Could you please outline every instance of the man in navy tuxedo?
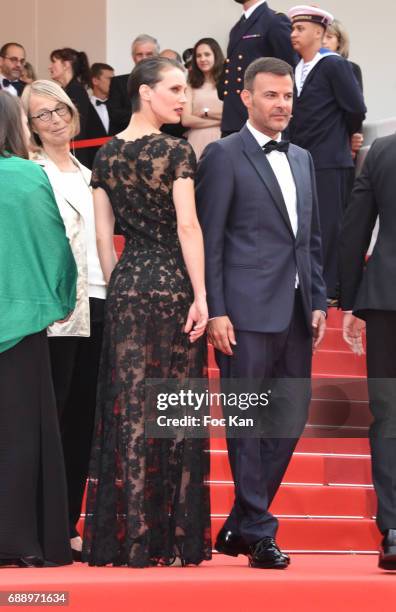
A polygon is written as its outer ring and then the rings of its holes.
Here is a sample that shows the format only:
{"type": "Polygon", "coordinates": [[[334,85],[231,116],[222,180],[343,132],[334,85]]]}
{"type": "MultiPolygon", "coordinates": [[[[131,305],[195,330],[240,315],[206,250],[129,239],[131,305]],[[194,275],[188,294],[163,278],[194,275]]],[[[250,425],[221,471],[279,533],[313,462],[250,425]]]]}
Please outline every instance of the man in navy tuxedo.
{"type": "MultiPolygon", "coordinates": [[[[196,186],[197,205],[205,242],[206,282],[210,321],[208,327],[209,339],[215,348],[222,379],[247,379],[253,382],[269,378],[288,379],[310,379],[312,348],[317,347],[323,336],[325,328],[326,294],[321,265],[321,244],[313,163],[309,152],[280,139],[290,119],[293,100],[293,69],[285,62],[275,58],[260,58],[247,67],[241,98],[248,111],[248,122],[239,132],[212,143],[205,150],[198,168],[196,186]]],[[[228,452],[235,485],[235,500],[233,508],[216,541],[216,550],[231,555],[248,554],[251,567],[268,568],[285,568],[291,560],[277,548],[275,540],[278,522],[268,509],[279,486],[296,444],[297,437],[269,437],[257,438],[227,438],[228,452]]],[[[300,407],[298,437],[305,424],[310,397],[300,407]]]]}
{"type": "Polygon", "coordinates": [[[21,96],[21,95],[26,84],[20,79],[25,62],[25,51],[22,45],[14,42],[10,42],[3,45],[0,50],[0,88],[15,96],[21,96]]]}
{"type": "Polygon", "coordinates": [[[234,0],[243,6],[244,12],[241,19],[231,30],[223,72],[218,84],[218,95],[224,102],[221,128],[223,136],[239,131],[246,121],[247,117],[247,111],[240,97],[240,93],[243,88],[244,71],[251,62],[260,57],[277,57],[295,66],[297,58],[291,46],[290,37],[291,28],[289,19],[283,14],[271,10],[265,0],[234,0]]]}

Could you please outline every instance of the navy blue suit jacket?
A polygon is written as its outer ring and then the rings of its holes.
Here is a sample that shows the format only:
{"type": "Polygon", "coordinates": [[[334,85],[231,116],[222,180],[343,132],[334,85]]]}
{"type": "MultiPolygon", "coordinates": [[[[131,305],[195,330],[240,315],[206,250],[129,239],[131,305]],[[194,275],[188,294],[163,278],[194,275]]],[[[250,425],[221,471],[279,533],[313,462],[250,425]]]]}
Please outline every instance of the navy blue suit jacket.
{"type": "Polygon", "coordinates": [[[307,327],[311,330],[312,310],[318,309],[326,311],[326,290],[322,276],[321,247],[314,169],[310,153],[292,144],[287,155],[295,181],[297,192],[298,232],[294,236],[280,187],[264,152],[245,125],[240,132],[210,144],[205,150],[198,167],[196,189],[198,213],[204,235],[206,266],[206,285],[210,318],[227,314],[237,330],[260,332],[280,332],[285,330],[291,321],[295,297],[295,278],[297,269],[307,327]]]}
{"type": "Polygon", "coordinates": [[[353,167],[354,163],[352,158],[350,144],[350,136],[359,130],[365,117],[366,110],[362,90],[355,76],[350,62],[340,56],[330,55],[321,59],[308,75],[299,97],[295,95],[293,107],[293,116],[289,128],[289,136],[292,142],[308,150],[312,155],[316,169],[353,167]]]}
{"type": "Polygon", "coordinates": [[[242,23],[238,22],[231,30],[223,73],[219,80],[218,87],[218,92],[220,99],[224,100],[223,114],[221,127],[223,132],[232,132],[239,131],[247,120],[247,111],[240,98],[240,92],[243,88],[243,79],[245,71],[251,62],[261,57],[277,57],[294,66],[298,59],[292,48],[290,39],[291,27],[290,21],[286,15],[272,11],[265,2],[256,9],[248,19],[242,23]]]}

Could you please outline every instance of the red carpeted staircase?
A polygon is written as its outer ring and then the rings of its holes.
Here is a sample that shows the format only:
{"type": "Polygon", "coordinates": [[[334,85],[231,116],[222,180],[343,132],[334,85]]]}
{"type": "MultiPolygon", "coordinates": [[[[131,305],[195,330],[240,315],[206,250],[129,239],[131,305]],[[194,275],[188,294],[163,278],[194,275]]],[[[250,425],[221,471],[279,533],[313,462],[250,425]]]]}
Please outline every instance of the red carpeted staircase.
{"type": "MultiPolygon", "coordinates": [[[[342,313],[331,308],[328,319],[328,327],[325,339],[314,357],[313,370],[313,397],[308,424],[295,452],[280,489],[272,505],[272,511],[281,519],[278,539],[281,547],[290,551],[319,552],[374,552],[378,550],[379,537],[373,520],[376,510],[376,501],[371,482],[371,469],[367,437],[367,429],[371,419],[368,406],[365,378],[365,358],[354,356],[341,338],[342,313]]],[[[233,498],[233,488],[224,439],[211,439],[211,487],[213,526],[213,534],[217,533],[229,511],[233,498]]],[[[217,377],[218,373],[212,351],[210,357],[210,376],[217,377]]]]}

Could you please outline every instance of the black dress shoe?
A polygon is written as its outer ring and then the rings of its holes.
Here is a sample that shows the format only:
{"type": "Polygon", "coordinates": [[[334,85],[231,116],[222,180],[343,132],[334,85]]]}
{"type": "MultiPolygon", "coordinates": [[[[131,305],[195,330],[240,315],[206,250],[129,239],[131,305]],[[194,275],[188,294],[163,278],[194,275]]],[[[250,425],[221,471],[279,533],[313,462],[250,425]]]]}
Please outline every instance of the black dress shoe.
{"type": "Polygon", "coordinates": [[[396,529],[388,529],[384,534],[379,555],[378,565],[381,569],[390,570],[396,570],[396,529]]]}
{"type": "Polygon", "coordinates": [[[44,567],[45,563],[43,559],[39,557],[33,556],[24,556],[26,557],[21,557],[18,559],[18,563],[19,567],[27,568],[38,567],[44,567]]]}
{"type": "Polygon", "coordinates": [[[271,569],[284,569],[290,564],[290,558],[281,551],[272,537],[266,537],[255,544],[249,547],[249,566],[254,568],[271,569]]]}
{"type": "Polygon", "coordinates": [[[220,553],[236,557],[240,554],[248,555],[249,551],[249,547],[240,536],[226,529],[222,528],[218,534],[215,544],[215,549],[220,553]]]}

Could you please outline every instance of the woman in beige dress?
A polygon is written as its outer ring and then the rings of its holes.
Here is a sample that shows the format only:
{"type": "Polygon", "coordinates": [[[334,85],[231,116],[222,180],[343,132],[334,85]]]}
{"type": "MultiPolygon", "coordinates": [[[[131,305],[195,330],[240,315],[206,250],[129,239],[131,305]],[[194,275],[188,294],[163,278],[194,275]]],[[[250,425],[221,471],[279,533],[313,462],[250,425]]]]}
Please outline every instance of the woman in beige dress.
{"type": "Polygon", "coordinates": [[[217,41],[212,38],[202,38],[194,46],[192,61],[192,67],[188,79],[187,102],[182,117],[182,124],[189,129],[187,133],[187,139],[193,148],[198,160],[206,145],[221,137],[220,126],[221,122],[223,102],[219,100],[216,87],[217,81],[222,71],[224,60],[222,51],[217,41]]]}

